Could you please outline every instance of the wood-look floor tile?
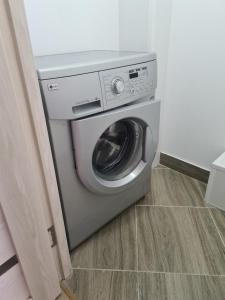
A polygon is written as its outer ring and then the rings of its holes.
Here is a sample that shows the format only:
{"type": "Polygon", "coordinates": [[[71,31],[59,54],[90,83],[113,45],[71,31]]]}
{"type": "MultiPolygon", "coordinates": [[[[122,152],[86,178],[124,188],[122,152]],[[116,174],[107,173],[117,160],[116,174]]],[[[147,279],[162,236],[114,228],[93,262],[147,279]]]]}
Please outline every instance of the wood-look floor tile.
{"type": "Polygon", "coordinates": [[[166,272],[188,273],[197,274],[225,274],[225,250],[221,240],[207,208],[187,208],[151,207],[137,206],[137,213],[138,263],[139,270],[148,270],[166,272]]]}
{"type": "Polygon", "coordinates": [[[90,270],[74,270],[74,274],[70,281],[70,284],[78,300],[138,300],[137,293],[138,288],[137,283],[137,273],[127,272],[108,271],[90,270]]]}
{"type": "Polygon", "coordinates": [[[222,238],[225,244],[225,211],[220,210],[215,208],[216,209],[210,209],[211,212],[214,220],[216,224],[222,238]]]}
{"type": "Polygon", "coordinates": [[[170,169],[166,168],[156,168],[152,170],[151,187],[151,192],[147,194],[145,198],[138,203],[140,205],[154,205],[177,206],[198,206],[200,207],[205,206],[204,199],[205,192],[206,188],[206,184],[190,177],[170,169]]]}
{"type": "Polygon", "coordinates": [[[225,300],[225,277],[201,276],[196,276],[173,274],[161,274],[139,273],[139,299],[142,300],[215,300],[225,300]]]}
{"type": "Polygon", "coordinates": [[[136,265],[137,258],[136,257],[136,252],[135,241],[136,237],[135,216],[135,209],[136,208],[132,207],[122,214],[115,219],[96,233],[88,240],[82,244],[75,250],[71,256],[73,268],[74,267],[95,268],[100,269],[116,269],[135,270],[137,266],[136,265]]]}
{"type": "Polygon", "coordinates": [[[60,295],[56,300],[70,300],[66,294],[62,291],[60,295]]]}

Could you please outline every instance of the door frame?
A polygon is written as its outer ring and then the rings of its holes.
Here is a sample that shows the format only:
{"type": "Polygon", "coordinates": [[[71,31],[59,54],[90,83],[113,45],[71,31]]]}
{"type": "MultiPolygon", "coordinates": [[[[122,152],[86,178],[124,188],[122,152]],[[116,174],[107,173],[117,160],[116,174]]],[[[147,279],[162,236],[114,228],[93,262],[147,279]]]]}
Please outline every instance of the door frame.
{"type": "Polygon", "coordinates": [[[24,276],[33,299],[52,300],[61,292],[59,282],[70,275],[72,270],[71,263],[66,237],[60,201],[53,162],[42,103],[26,21],[23,0],[1,0],[0,5],[0,96],[1,100],[0,107],[0,144],[1,148],[0,167],[1,206],[23,271],[24,276]],[[50,225],[54,227],[57,241],[57,245],[52,248],[48,230],[50,225]]]}

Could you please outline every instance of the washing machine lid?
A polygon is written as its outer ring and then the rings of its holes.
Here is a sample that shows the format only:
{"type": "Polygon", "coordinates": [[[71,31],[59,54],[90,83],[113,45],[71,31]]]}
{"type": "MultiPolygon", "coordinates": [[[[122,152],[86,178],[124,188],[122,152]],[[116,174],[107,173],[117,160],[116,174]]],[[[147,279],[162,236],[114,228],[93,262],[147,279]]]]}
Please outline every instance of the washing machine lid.
{"type": "Polygon", "coordinates": [[[100,71],[108,69],[117,68],[124,66],[138,64],[149,61],[156,60],[156,54],[152,52],[145,52],[123,51],[99,50],[86,51],[60,54],[39,56],[35,57],[35,61],[38,77],[41,80],[70,76],[100,71]]]}
{"type": "Polygon", "coordinates": [[[158,139],[160,105],[160,101],[148,101],[150,100],[120,108],[80,120],[75,120],[71,122],[73,140],[75,151],[75,157],[77,172],[83,184],[92,192],[103,194],[117,193],[127,188],[143,171],[147,167],[151,164],[155,156],[158,139]]]}

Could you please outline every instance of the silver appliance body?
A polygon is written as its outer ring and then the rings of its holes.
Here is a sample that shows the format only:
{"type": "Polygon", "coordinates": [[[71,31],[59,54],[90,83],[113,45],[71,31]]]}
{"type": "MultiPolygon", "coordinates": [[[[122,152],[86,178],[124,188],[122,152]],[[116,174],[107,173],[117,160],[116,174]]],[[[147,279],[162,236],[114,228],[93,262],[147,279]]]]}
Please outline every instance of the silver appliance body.
{"type": "Polygon", "coordinates": [[[74,248],[111,219],[146,194],[150,187],[150,181],[151,165],[155,155],[158,141],[160,102],[155,99],[155,91],[157,83],[157,71],[156,56],[152,53],[123,52],[113,51],[89,51],[85,52],[36,57],[37,69],[44,106],[55,165],[70,250],[74,248]]]}

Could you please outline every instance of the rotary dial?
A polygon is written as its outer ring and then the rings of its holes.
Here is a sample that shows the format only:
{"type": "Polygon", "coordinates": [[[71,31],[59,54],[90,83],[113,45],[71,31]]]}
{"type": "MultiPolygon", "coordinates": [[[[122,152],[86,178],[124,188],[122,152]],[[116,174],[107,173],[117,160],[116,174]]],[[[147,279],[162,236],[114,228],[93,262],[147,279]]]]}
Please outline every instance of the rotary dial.
{"type": "Polygon", "coordinates": [[[112,91],[117,94],[121,94],[124,90],[125,86],[124,82],[122,78],[115,78],[112,82],[112,91]]]}

